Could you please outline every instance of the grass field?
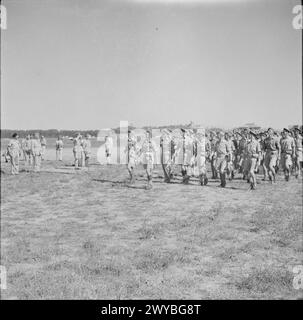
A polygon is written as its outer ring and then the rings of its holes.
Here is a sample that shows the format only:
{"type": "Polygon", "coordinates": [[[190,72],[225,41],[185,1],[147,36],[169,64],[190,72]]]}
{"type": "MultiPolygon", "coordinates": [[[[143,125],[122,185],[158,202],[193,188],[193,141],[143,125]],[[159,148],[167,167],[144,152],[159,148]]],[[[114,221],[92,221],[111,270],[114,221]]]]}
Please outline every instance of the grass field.
{"type": "Polygon", "coordinates": [[[294,290],[292,268],[302,262],[302,179],[292,179],[287,184],[280,175],[277,184],[271,185],[267,182],[260,182],[256,191],[250,191],[249,186],[245,181],[238,179],[228,184],[226,189],[217,188],[219,181],[211,180],[206,187],[200,187],[195,179],[187,186],[180,184],[180,176],[171,184],[163,183],[162,172],[159,166],[154,172],[154,190],[145,190],[145,176],[142,168],[138,169],[136,184],[131,187],[127,184],[128,176],[125,166],[115,166],[109,167],[93,164],[88,172],[75,172],[69,161],[64,164],[58,164],[53,161],[44,161],[41,174],[22,172],[17,177],[9,175],[9,165],[2,163],[1,186],[1,264],[7,268],[7,290],[2,290],[2,299],[177,299],[293,299],[302,298],[302,291],[294,290]]]}

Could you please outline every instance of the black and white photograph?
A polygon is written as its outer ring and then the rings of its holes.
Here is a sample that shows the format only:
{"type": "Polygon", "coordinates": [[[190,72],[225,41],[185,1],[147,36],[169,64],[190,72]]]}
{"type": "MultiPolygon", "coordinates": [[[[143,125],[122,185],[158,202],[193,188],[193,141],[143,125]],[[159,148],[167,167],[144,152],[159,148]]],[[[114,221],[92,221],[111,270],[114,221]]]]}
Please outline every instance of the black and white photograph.
{"type": "Polygon", "coordinates": [[[107,300],[113,303],[99,304],[99,316],[135,317],[140,312],[152,318],[158,314],[173,315],[198,315],[203,308],[203,301],[218,300],[303,300],[303,215],[302,36],[302,2],[295,0],[1,0],[1,237],[0,274],[1,300],[107,300]],[[118,307],[114,302],[123,301],[163,301],[156,305],[147,303],[144,311],[135,307],[118,307]],[[183,306],[165,305],[165,300],[184,301],[183,306]],[[202,303],[186,304],[187,300],[202,303]]]}

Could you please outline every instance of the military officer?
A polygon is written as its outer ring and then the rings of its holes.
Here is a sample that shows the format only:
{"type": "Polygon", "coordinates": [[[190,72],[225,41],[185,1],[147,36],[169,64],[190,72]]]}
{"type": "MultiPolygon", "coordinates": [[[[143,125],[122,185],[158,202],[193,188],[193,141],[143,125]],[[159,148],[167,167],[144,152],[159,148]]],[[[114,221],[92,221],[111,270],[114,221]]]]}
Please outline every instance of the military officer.
{"type": "Polygon", "coordinates": [[[90,135],[87,133],[85,136],[85,137],[82,142],[82,145],[84,157],[84,165],[87,169],[89,165],[89,160],[91,156],[91,146],[90,135]]]}
{"type": "Polygon", "coordinates": [[[294,136],[295,138],[295,155],[294,159],[295,167],[295,174],[296,178],[299,176],[302,170],[303,158],[303,138],[299,128],[295,128],[294,136]]]}

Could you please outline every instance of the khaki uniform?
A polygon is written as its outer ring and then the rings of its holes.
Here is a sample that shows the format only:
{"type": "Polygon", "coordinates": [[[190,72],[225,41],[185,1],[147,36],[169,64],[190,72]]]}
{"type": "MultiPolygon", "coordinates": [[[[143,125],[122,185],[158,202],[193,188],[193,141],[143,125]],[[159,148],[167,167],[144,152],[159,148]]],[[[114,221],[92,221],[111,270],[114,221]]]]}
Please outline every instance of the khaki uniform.
{"type": "Polygon", "coordinates": [[[41,163],[42,148],[41,143],[39,139],[32,139],[31,148],[31,152],[33,156],[33,168],[35,172],[39,172],[40,171],[41,163]]]}
{"type": "Polygon", "coordinates": [[[85,162],[85,166],[88,167],[89,163],[89,160],[91,156],[91,143],[89,139],[84,139],[82,143],[83,150],[85,162]]]}
{"type": "Polygon", "coordinates": [[[292,165],[292,157],[294,156],[295,152],[295,143],[293,138],[291,137],[281,138],[281,162],[282,168],[285,172],[285,170],[290,170],[290,168],[292,165]]]}
{"type": "Polygon", "coordinates": [[[59,161],[57,160],[62,161],[63,159],[63,147],[64,145],[62,140],[60,139],[56,141],[56,160],[59,161]]]}
{"type": "Polygon", "coordinates": [[[212,175],[212,178],[215,179],[217,178],[216,164],[216,160],[215,151],[217,140],[218,142],[217,138],[213,137],[214,138],[210,139],[210,159],[212,175]]]}
{"type": "Polygon", "coordinates": [[[83,148],[81,144],[82,143],[81,139],[77,137],[78,138],[74,138],[73,143],[74,147],[73,148],[74,160],[75,168],[78,169],[82,164],[83,152],[83,148]]]}
{"type": "Polygon", "coordinates": [[[257,170],[257,166],[261,152],[261,147],[259,142],[257,139],[253,139],[247,143],[246,149],[247,161],[248,173],[248,177],[250,181],[252,190],[253,188],[254,190],[256,186],[256,182],[255,171],[257,170]]]}
{"type": "Polygon", "coordinates": [[[10,159],[11,165],[11,173],[14,175],[19,174],[19,161],[21,153],[21,146],[18,140],[15,139],[11,139],[9,143],[7,149],[8,154],[10,159]]]}
{"type": "Polygon", "coordinates": [[[41,160],[44,160],[45,159],[46,149],[46,140],[43,136],[41,139],[41,160]]]}
{"type": "Polygon", "coordinates": [[[152,187],[152,179],[154,163],[154,156],[156,152],[156,146],[154,142],[150,139],[146,139],[143,143],[141,149],[141,154],[143,154],[143,156],[142,160],[144,169],[146,170],[148,183],[148,187],[152,187]]]}
{"type": "Polygon", "coordinates": [[[268,137],[264,140],[265,148],[265,160],[264,158],[265,165],[267,169],[269,177],[271,181],[274,180],[275,182],[275,167],[277,164],[278,159],[280,154],[280,144],[278,138],[277,138],[273,136],[272,137],[268,137]]]}

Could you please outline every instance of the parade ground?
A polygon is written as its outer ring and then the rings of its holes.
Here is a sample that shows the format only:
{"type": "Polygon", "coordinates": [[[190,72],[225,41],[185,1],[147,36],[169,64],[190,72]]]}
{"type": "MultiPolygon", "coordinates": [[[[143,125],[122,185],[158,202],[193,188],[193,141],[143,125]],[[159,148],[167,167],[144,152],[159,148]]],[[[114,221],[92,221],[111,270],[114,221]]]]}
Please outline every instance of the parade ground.
{"type": "Polygon", "coordinates": [[[250,190],[249,184],[237,177],[224,188],[218,188],[219,180],[210,179],[207,186],[200,187],[197,179],[192,179],[188,185],[181,184],[181,176],[175,176],[171,184],[163,183],[163,169],[158,165],[154,173],[154,188],[146,191],[146,175],[141,165],[136,171],[136,184],[128,185],[128,174],[125,165],[99,165],[95,159],[88,170],[75,170],[72,164],[72,151],[67,149],[71,157],[60,163],[53,160],[44,160],[40,173],[26,172],[21,161],[19,176],[11,176],[9,163],[1,162],[1,264],[7,268],[8,288],[2,291],[2,299],[208,299],[302,299],[302,292],[293,288],[294,266],[302,264],[302,178],[286,181],[280,171],[276,185],[261,181],[262,175],[258,175],[257,190],[250,190]]]}

